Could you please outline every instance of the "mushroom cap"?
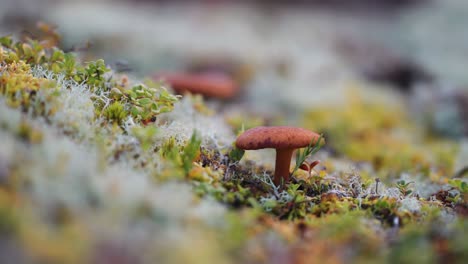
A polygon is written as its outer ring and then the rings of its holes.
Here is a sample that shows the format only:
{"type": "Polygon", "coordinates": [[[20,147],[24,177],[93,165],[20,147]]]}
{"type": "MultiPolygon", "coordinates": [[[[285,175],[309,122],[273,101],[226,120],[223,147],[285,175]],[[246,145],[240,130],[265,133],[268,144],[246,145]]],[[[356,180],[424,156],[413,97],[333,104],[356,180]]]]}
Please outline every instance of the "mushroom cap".
{"type": "Polygon", "coordinates": [[[247,130],[237,138],[235,147],[246,150],[254,150],[266,148],[285,149],[292,149],[305,147],[309,145],[312,140],[316,141],[319,139],[320,135],[314,132],[302,128],[285,126],[278,126],[266,127],[262,126],[247,130]]]}
{"type": "Polygon", "coordinates": [[[211,72],[207,73],[163,73],[153,76],[157,79],[163,79],[178,93],[190,92],[196,94],[200,94],[209,97],[224,99],[228,99],[234,97],[238,91],[238,87],[234,80],[227,75],[219,72],[211,72]]]}

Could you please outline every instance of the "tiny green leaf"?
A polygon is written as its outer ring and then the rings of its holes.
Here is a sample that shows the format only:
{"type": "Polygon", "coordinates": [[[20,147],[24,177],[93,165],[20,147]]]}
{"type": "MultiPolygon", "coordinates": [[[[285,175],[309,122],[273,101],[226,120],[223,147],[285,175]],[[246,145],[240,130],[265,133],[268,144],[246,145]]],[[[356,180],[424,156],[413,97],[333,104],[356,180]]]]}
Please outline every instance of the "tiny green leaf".
{"type": "Polygon", "coordinates": [[[229,158],[235,162],[240,161],[242,158],[245,152],[245,151],[234,146],[232,150],[228,153],[229,158]]]}
{"type": "Polygon", "coordinates": [[[138,100],[138,103],[143,106],[148,105],[152,103],[152,100],[149,98],[142,98],[138,100]]]}

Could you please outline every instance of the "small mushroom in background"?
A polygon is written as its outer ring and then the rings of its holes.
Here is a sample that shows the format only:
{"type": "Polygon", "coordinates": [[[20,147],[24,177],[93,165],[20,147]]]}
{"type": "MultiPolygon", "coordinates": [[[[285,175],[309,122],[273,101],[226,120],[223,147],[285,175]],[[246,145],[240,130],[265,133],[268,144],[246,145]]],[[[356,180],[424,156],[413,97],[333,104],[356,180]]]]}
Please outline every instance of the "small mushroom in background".
{"type": "Polygon", "coordinates": [[[320,135],[311,131],[302,128],[283,126],[262,127],[264,126],[250,129],[246,131],[237,138],[236,143],[237,148],[245,150],[255,150],[268,148],[272,148],[276,149],[276,157],[275,170],[273,182],[278,185],[289,182],[290,178],[290,165],[293,152],[296,149],[306,147],[313,141],[311,140],[317,141],[320,137],[320,135]]]}
{"type": "Polygon", "coordinates": [[[200,94],[207,97],[216,98],[225,100],[230,99],[236,96],[239,90],[238,86],[233,79],[226,74],[219,72],[189,73],[175,73],[163,73],[155,75],[153,78],[157,80],[164,80],[178,93],[184,93],[189,92],[195,94],[200,94]]]}
{"type": "Polygon", "coordinates": [[[239,59],[227,56],[219,55],[204,55],[202,56],[198,56],[191,58],[187,64],[186,70],[191,73],[195,73],[199,74],[206,73],[222,73],[232,78],[235,83],[242,87],[252,79],[255,71],[255,67],[252,61],[247,62],[239,59]]]}

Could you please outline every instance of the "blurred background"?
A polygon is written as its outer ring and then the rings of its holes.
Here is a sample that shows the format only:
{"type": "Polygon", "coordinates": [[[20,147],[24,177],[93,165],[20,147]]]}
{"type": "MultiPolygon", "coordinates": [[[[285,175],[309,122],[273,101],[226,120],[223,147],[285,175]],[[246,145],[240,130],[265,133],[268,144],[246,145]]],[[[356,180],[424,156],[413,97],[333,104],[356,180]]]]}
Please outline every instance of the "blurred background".
{"type": "Polygon", "coordinates": [[[255,102],[258,111],[269,112],[271,103],[275,102],[289,108],[308,106],[342,104],[344,92],[351,82],[371,83],[373,87],[359,86],[365,96],[383,95],[385,100],[410,100],[412,108],[431,116],[430,125],[436,132],[453,137],[460,137],[468,133],[466,113],[468,77],[465,66],[468,59],[468,3],[463,0],[432,1],[428,0],[365,0],[257,1],[195,0],[191,1],[109,0],[0,0],[0,31],[2,35],[14,33],[33,34],[37,20],[55,25],[63,37],[62,42],[63,49],[81,52],[90,58],[101,57],[117,71],[129,71],[138,76],[147,76],[159,71],[215,68],[230,72],[244,87],[256,87],[244,90],[250,94],[245,98],[255,102]],[[387,90],[396,90],[399,94],[389,97],[387,90]],[[426,109],[428,102],[439,110],[426,109]]]}

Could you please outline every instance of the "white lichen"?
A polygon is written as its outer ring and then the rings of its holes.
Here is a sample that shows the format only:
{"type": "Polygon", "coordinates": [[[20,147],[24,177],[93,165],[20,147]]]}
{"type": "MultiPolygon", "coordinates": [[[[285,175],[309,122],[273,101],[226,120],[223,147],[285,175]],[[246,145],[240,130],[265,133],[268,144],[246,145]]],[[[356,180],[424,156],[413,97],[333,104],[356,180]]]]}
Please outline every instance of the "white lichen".
{"type": "Polygon", "coordinates": [[[194,108],[193,103],[190,97],[185,97],[174,105],[174,110],[168,113],[161,114],[160,119],[161,126],[160,127],[161,133],[159,133],[161,142],[163,142],[171,137],[173,137],[180,142],[184,142],[190,139],[195,130],[200,134],[202,140],[202,146],[204,147],[220,149],[229,147],[235,139],[233,132],[220,115],[211,116],[207,116],[199,112],[194,108]]]}
{"type": "Polygon", "coordinates": [[[412,213],[416,213],[420,212],[421,208],[421,204],[419,200],[417,198],[413,197],[406,197],[400,200],[400,207],[397,209],[402,212],[407,211],[408,211],[412,213]]]}

